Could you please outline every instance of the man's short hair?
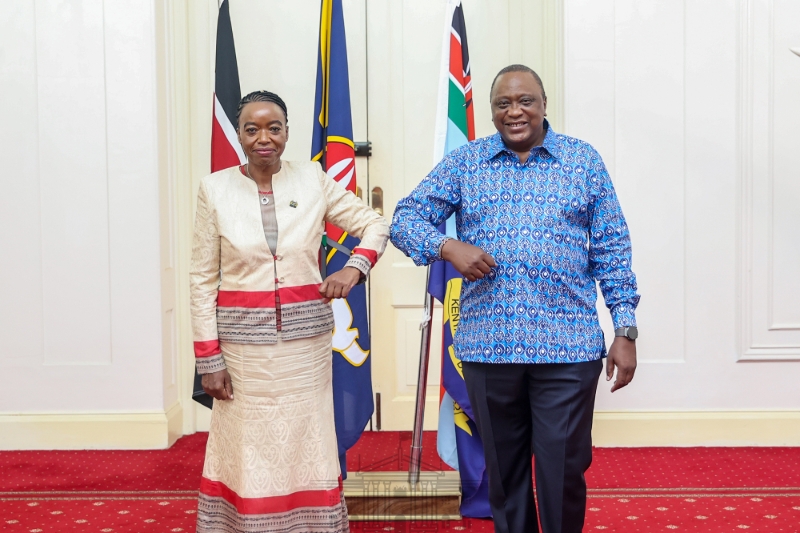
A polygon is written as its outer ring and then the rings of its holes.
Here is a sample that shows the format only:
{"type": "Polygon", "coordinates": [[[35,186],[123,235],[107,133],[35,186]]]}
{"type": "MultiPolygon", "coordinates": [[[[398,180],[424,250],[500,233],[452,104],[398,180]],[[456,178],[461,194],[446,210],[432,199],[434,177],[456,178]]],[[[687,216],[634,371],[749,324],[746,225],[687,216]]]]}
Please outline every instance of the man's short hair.
{"type": "Polygon", "coordinates": [[[540,86],[542,93],[543,99],[546,100],[545,90],[540,76],[531,68],[521,64],[513,64],[508,66],[507,66],[500,70],[495,77],[491,85],[490,92],[490,104],[494,87],[497,80],[501,75],[512,72],[525,72],[531,74],[540,86]]]}

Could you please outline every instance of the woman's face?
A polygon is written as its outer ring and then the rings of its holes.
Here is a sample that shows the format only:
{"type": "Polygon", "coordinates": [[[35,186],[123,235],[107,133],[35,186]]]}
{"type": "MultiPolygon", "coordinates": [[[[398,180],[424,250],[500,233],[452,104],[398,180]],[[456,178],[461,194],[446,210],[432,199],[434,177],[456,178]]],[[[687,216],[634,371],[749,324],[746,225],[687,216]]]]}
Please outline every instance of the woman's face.
{"type": "Polygon", "coordinates": [[[239,120],[238,137],[249,162],[260,167],[273,165],[278,163],[288,140],[288,127],[286,123],[286,118],[282,110],[277,104],[270,102],[252,102],[247,104],[242,108],[239,120]]]}

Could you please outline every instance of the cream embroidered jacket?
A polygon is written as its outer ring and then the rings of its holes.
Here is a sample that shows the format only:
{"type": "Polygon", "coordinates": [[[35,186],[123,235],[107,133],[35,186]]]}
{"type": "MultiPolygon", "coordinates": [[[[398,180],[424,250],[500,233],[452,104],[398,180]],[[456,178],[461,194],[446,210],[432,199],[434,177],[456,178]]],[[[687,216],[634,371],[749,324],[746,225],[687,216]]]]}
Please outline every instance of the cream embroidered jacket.
{"type": "Polygon", "coordinates": [[[203,178],[198,195],[190,279],[192,320],[196,361],[199,374],[213,372],[226,368],[219,343],[256,344],[273,344],[277,342],[276,311],[276,295],[280,301],[281,339],[288,340],[309,337],[331,331],[334,324],[332,308],[323,299],[318,291],[321,281],[318,256],[325,220],[361,239],[360,246],[347,264],[365,272],[383,253],[390,232],[386,221],[355,196],[328,177],[317,162],[283,162],[281,170],[273,176],[273,198],[279,230],[277,250],[270,250],[264,234],[257,184],[234,167],[217,172],[203,178]]]}

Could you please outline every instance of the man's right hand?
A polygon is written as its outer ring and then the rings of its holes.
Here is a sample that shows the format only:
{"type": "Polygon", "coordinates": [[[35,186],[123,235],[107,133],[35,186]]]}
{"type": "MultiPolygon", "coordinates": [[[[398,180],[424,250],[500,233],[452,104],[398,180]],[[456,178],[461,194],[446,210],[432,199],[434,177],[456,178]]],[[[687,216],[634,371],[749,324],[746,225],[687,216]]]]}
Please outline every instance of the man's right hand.
{"type": "Polygon", "coordinates": [[[493,258],[479,247],[453,239],[449,239],[443,246],[441,252],[442,259],[449,261],[460,274],[470,281],[475,281],[482,278],[489,273],[491,269],[498,266],[493,258]]]}
{"type": "Polygon", "coordinates": [[[224,369],[213,373],[203,374],[201,379],[201,383],[205,392],[217,400],[233,400],[233,392],[231,379],[228,370],[224,369]]]}

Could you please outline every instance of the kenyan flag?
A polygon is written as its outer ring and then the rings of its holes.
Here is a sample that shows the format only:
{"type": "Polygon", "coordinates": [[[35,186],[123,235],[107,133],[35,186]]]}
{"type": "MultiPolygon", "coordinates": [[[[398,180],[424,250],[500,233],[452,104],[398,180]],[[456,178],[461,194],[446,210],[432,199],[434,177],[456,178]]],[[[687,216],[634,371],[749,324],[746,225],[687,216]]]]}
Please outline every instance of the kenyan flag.
{"type": "MultiPolygon", "coordinates": [[[[453,342],[460,314],[461,275],[447,262],[437,261],[430,268],[429,292],[442,303],[444,309],[442,367],[437,450],[443,461],[459,471],[462,488],[461,513],[463,517],[491,517],[488,496],[488,478],[486,472],[482,443],[473,420],[473,415],[461,369],[461,362],[456,358],[453,342]]],[[[443,46],[434,148],[434,164],[438,164],[445,155],[475,138],[471,72],[464,15],[461,0],[449,0],[447,7],[443,46]]],[[[452,216],[439,230],[456,238],[455,220],[452,216]]]]}
{"type": "Polygon", "coordinates": [[[471,70],[463,8],[460,0],[449,0],[447,8],[447,22],[443,43],[443,52],[440,77],[434,150],[434,164],[438,164],[442,157],[454,149],[475,139],[474,118],[472,94],[471,70]]]}
{"type": "Polygon", "coordinates": [[[211,171],[215,172],[233,166],[246,163],[246,159],[237,138],[236,129],[236,111],[241,98],[240,85],[230,14],[229,1],[224,0],[219,9],[216,41],[215,84],[212,121],[211,162],[211,171]]]}

